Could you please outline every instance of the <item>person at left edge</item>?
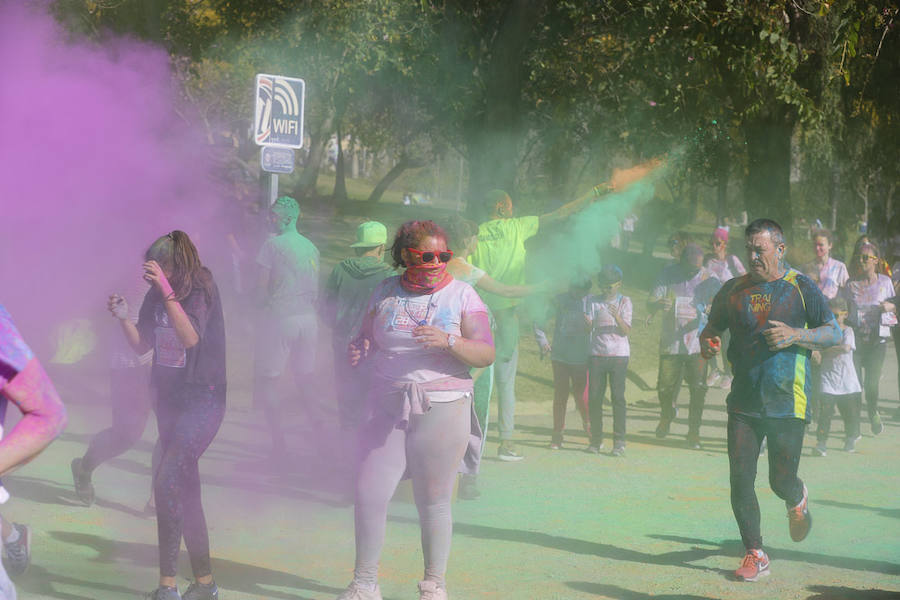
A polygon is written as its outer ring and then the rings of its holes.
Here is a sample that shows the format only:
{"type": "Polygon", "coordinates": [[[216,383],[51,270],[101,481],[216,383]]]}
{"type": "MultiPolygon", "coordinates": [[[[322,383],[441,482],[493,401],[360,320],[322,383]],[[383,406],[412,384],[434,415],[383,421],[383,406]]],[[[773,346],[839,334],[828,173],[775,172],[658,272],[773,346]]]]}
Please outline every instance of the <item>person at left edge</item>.
{"type": "MultiPolygon", "coordinates": [[[[6,403],[11,402],[22,412],[23,417],[7,435],[3,435],[2,422],[0,426],[0,475],[5,475],[17,467],[28,462],[47,447],[64,430],[67,420],[66,411],[55,388],[40,363],[21,336],[4,306],[0,304],[0,415],[5,416],[6,403]]],[[[0,600],[16,600],[16,591],[4,568],[0,565],[0,600]]],[[[17,546],[24,547],[24,565],[27,566],[30,532],[29,528],[15,524],[12,531],[22,538],[17,546]]],[[[0,486],[0,497],[5,501],[9,494],[0,486]]]]}

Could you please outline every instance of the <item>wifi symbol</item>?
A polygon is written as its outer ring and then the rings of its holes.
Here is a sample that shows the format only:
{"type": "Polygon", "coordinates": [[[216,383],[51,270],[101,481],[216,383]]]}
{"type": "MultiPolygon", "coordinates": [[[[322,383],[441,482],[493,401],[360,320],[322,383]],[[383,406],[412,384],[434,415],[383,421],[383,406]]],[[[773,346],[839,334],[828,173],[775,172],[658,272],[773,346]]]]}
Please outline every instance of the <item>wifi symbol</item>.
{"type": "Polygon", "coordinates": [[[279,78],[275,78],[274,93],[274,99],[281,107],[283,114],[296,117],[300,115],[300,108],[298,99],[293,88],[286,80],[279,78]]]}

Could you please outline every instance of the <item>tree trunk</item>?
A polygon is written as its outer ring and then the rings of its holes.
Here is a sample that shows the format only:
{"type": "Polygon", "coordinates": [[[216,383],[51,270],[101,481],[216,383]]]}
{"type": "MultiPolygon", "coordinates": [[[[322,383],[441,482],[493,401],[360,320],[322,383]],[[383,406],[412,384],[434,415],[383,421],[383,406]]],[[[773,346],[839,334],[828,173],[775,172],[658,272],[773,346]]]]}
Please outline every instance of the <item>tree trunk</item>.
{"type": "Polygon", "coordinates": [[[333,113],[329,113],[319,122],[317,127],[310,130],[310,145],[309,154],[300,179],[298,195],[310,198],[315,197],[318,174],[324,157],[334,118],[333,113]]]}
{"type": "Polygon", "coordinates": [[[347,200],[346,178],[345,165],[345,156],[343,150],[343,133],[341,120],[338,120],[337,129],[337,154],[335,178],[335,183],[332,198],[335,203],[344,202],[347,200]]]}
{"type": "Polygon", "coordinates": [[[358,141],[356,138],[352,138],[351,151],[351,178],[356,179],[360,178],[360,152],[358,148],[358,141]]]}
{"type": "Polygon", "coordinates": [[[831,211],[830,228],[831,231],[835,231],[837,227],[838,208],[840,195],[840,175],[838,167],[834,166],[831,172],[831,176],[829,188],[830,202],[831,211]]]}
{"type": "Polygon", "coordinates": [[[400,158],[382,179],[378,182],[366,202],[375,203],[380,201],[384,193],[397,178],[407,169],[425,166],[425,161],[420,160],[416,161],[403,154],[400,158]]]}
{"type": "Polygon", "coordinates": [[[728,187],[730,171],[727,156],[723,156],[718,166],[716,176],[716,226],[724,226],[728,215],[728,187]]]}
{"type": "Polygon", "coordinates": [[[699,187],[696,175],[691,171],[688,175],[688,180],[686,188],[688,197],[687,200],[688,206],[687,223],[693,223],[697,222],[699,199],[698,187],[699,187]]]}
{"type": "Polygon", "coordinates": [[[793,218],[790,191],[791,148],[792,120],[785,107],[775,111],[774,115],[770,114],[749,122],[744,126],[748,156],[748,169],[746,181],[746,209],[751,221],[757,218],[768,218],[780,223],[789,239],[792,235],[793,218]]]}
{"type": "Polygon", "coordinates": [[[547,0],[511,0],[499,26],[490,49],[490,61],[484,72],[484,109],[480,117],[469,121],[465,134],[469,160],[469,186],[467,214],[476,219],[486,216],[480,201],[489,189],[500,188],[512,193],[516,177],[518,156],[524,128],[522,124],[524,111],[521,92],[527,76],[527,66],[522,59],[528,46],[533,43],[530,34],[539,21],[547,0]]]}

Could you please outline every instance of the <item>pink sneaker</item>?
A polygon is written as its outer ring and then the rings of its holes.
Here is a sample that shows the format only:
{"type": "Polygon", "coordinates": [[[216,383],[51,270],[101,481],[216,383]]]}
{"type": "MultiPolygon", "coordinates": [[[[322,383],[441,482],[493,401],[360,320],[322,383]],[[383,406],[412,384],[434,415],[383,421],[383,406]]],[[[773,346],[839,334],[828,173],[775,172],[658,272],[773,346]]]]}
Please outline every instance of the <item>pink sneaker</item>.
{"type": "Polygon", "coordinates": [[[811,528],[812,519],[808,507],[808,492],[804,483],[803,488],[803,495],[799,505],[788,508],[789,528],[791,539],[795,542],[803,541],[807,536],[811,528]]]}
{"type": "Polygon", "coordinates": [[[741,566],[734,572],[735,576],[738,580],[750,582],[757,581],[760,577],[769,576],[769,560],[766,554],[760,549],[748,550],[742,561],[741,566]]]}

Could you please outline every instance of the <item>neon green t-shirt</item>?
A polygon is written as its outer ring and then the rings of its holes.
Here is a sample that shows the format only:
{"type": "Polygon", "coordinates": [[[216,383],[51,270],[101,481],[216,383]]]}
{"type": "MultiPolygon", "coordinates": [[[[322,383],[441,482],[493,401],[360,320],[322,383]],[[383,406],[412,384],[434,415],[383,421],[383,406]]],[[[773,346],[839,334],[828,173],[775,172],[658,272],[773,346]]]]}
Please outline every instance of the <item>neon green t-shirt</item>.
{"type": "MultiPolygon", "coordinates": [[[[521,285],[525,283],[524,269],[526,253],[524,242],[538,232],[539,218],[535,216],[526,217],[497,219],[486,222],[479,226],[478,245],[470,260],[477,267],[483,270],[494,279],[507,285],[521,285]]],[[[494,311],[516,306],[520,300],[501,297],[482,290],[478,290],[484,301],[494,311]]]]}

